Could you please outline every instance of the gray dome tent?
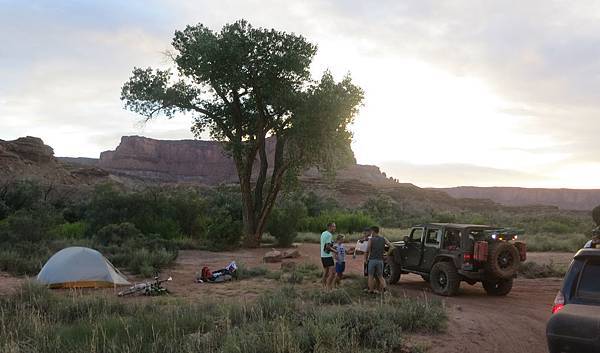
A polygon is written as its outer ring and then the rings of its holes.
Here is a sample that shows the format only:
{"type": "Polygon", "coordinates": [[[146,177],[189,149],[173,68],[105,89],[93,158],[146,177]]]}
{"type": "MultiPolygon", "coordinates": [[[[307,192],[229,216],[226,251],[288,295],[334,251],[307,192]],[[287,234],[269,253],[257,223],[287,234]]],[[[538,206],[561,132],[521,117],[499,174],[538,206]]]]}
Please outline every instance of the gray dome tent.
{"type": "Polygon", "coordinates": [[[37,277],[37,281],[52,288],[90,288],[111,287],[119,285],[128,285],[130,284],[119,270],[114,267],[100,252],[89,248],[81,247],[70,247],[61,250],[52,256],[43,267],[37,277]]]}

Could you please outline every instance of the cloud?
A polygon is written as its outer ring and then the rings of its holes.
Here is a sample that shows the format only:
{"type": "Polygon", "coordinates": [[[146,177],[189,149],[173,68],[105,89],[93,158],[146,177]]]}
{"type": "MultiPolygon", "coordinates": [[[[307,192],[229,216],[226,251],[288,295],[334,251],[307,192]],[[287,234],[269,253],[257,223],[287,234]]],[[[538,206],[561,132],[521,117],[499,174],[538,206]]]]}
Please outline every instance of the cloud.
{"type": "MultiPolygon", "coordinates": [[[[545,183],[557,169],[598,163],[600,143],[600,60],[600,3],[590,0],[573,2],[540,0],[522,1],[443,1],[424,0],[367,2],[358,0],[285,2],[272,0],[223,1],[111,1],[64,2],[0,0],[0,138],[11,139],[24,135],[38,135],[54,146],[58,154],[96,157],[100,151],[114,148],[121,135],[143,134],[162,138],[191,138],[188,117],[139,127],[137,115],[124,111],[118,95],[133,66],[168,66],[162,52],[169,48],[174,29],[201,22],[215,29],[243,17],[255,25],[300,33],[320,46],[314,65],[315,75],[329,67],[338,77],[350,71],[357,82],[366,89],[368,99],[354,127],[356,155],[361,163],[379,163],[396,157],[414,164],[439,163],[443,173],[453,167],[469,170],[465,165],[479,165],[480,183],[507,185],[515,182],[545,183]],[[445,134],[480,136],[478,143],[420,145],[419,136],[426,132],[429,141],[445,141],[445,134]],[[488,108],[478,108],[484,98],[488,108]],[[435,99],[427,99],[427,93],[435,93],[435,99]]],[[[418,184],[438,183],[420,172],[421,183],[412,175],[402,173],[418,184]]]]}

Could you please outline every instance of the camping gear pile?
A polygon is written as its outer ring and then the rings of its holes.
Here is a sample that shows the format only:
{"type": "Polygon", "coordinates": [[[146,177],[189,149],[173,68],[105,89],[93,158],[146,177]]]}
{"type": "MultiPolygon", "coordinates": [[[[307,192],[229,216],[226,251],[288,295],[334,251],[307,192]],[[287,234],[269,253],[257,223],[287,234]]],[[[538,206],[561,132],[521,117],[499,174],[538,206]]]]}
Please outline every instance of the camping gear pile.
{"type": "Polygon", "coordinates": [[[214,271],[210,271],[210,269],[206,266],[203,267],[200,273],[196,275],[196,281],[199,283],[220,283],[230,281],[232,280],[237,268],[235,261],[232,261],[224,268],[214,271]]]}
{"type": "Polygon", "coordinates": [[[69,247],[59,251],[50,258],[42,268],[37,277],[37,281],[52,288],[100,288],[113,287],[130,284],[122,273],[117,269],[98,251],[84,247],[69,247]]]}

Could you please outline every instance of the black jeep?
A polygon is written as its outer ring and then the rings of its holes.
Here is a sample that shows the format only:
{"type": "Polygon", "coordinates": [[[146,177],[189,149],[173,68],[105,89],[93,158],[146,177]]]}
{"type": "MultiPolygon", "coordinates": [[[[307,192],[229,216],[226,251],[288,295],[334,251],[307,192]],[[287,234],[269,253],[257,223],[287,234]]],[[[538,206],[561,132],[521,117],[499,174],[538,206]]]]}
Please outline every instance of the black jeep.
{"type": "Polygon", "coordinates": [[[419,275],[430,284],[435,293],[446,296],[457,295],[461,280],[470,284],[481,282],[488,295],[503,296],[510,292],[520,264],[526,257],[526,244],[517,241],[517,233],[513,230],[482,225],[438,223],[431,223],[416,226],[411,229],[409,236],[404,237],[403,241],[395,242],[386,260],[387,281],[392,284],[399,282],[402,273],[414,273],[419,275]]]}

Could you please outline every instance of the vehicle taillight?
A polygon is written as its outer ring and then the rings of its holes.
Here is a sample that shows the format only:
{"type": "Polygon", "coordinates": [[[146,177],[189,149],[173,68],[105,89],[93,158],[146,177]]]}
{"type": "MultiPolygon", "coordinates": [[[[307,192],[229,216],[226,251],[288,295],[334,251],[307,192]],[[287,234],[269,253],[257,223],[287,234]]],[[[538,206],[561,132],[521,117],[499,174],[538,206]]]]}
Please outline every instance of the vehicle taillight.
{"type": "Polygon", "coordinates": [[[558,312],[564,308],[565,304],[565,299],[563,294],[562,291],[559,290],[555,298],[554,304],[552,309],[552,313],[554,314],[558,312]]]}
{"type": "Polygon", "coordinates": [[[474,268],[473,261],[472,263],[473,258],[473,254],[471,253],[464,253],[463,256],[463,260],[462,269],[468,271],[472,271],[474,268]]]}

